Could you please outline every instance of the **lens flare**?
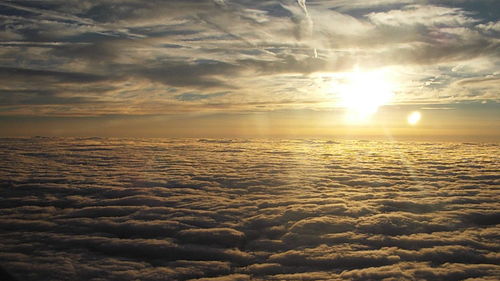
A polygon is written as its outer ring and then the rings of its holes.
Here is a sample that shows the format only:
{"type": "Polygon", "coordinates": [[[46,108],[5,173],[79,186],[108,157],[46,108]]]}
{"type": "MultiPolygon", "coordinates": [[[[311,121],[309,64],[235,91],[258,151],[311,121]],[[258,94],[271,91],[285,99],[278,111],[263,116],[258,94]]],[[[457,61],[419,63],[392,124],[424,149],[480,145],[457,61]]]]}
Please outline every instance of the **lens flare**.
{"type": "Polygon", "coordinates": [[[421,113],[417,111],[413,111],[415,112],[410,113],[407,118],[408,123],[413,126],[414,125],[415,125],[420,121],[421,117],[421,113]]]}

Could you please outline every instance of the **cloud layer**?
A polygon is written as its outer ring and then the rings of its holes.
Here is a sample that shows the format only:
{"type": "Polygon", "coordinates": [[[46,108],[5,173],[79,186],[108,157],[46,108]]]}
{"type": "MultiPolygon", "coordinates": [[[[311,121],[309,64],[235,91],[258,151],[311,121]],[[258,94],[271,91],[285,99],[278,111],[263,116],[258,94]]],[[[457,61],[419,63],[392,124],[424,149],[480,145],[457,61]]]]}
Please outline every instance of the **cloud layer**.
{"type": "Polygon", "coordinates": [[[359,67],[366,70],[385,69],[397,76],[398,90],[394,103],[448,103],[464,101],[498,100],[498,78],[499,32],[498,15],[492,13],[498,5],[496,0],[434,1],[319,1],[272,0],[260,1],[237,0],[225,1],[145,1],[131,0],[109,1],[68,1],[50,0],[42,3],[35,1],[9,1],[0,3],[0,85],[0,115],[65,116],[88,116],[118,114],[133,115],[213,111],[248,111],[277,109],[276,103],[292,109],[302,102],[309,101],[308,108],[331,107],[338,94],[334,85],[343,81],[337,74],[359,67]]]}
{"type": "Polygon", "coordinates": [[[184,139],[174,140],[85,138],[81,139],[34,138],[30,139],[3,139],[0,143],[0,186],[2,190],[0,201],[0,265],[21,280],[358,280],[494,280],[500,276],[499,258],[499,178],[497,169],[499,146],[494,144],[412,143],[362,141],[280,140],[240,140],[184,139]]]}

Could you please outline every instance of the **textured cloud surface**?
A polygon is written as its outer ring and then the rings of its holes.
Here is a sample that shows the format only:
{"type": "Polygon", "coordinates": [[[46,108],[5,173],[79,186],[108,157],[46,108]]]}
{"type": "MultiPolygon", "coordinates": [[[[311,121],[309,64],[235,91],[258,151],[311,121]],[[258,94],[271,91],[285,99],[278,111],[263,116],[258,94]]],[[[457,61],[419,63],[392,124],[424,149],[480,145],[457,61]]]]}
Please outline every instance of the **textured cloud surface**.
{"type": "Polygon", "coordinates": [[[500,177],[498,171],[500,149],[496,144],[452,143],[411,143],[360,141],[278,140],[217,140],[109,139],[91,138],[79,139],[34,138],[30,139],[2,139],[0,143],[0,238],[0,264],[20,280],[380,280],[494,280],[500,276],[499,197],[500,177]]]}
{"type": "Polygon", "coordinates": [[[0,2],[0,115],[59,116],[90,116],[116,114],[131,115],[221,111],[225,112],[304,108],[330,108],[338,99],[338,85],[343,83],[341,73],[360,67],[365,70],[382,69],[396,76],[397,90],[393,103],[449,103],[471,101],[498,101],[499,59],[499,41],[498,0],[430,1],[343,1],[268,0],[264,1],[235,0],[193,1],[180,0],[158,1],[123,0],[69,1],[52,0],[34,1],[17,0],[0,2]]]}

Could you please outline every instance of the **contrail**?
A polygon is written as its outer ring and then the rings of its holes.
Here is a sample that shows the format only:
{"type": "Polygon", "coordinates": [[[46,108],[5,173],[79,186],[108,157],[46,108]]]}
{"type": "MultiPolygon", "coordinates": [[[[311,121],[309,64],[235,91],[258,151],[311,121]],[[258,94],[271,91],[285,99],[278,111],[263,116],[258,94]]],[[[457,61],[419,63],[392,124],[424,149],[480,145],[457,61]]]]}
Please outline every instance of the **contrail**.
{"type": "MultiPolygon", "coordinates": [[[[308,29],[309,33],[312,33],[313,23],[313,22],[308,12],[306,4],[306,0],[297,0],[298,5],[301,7],[306,17],[309,30],[308,29]]],[[[316,48],[315,47],[313,51],[314,57],[315,58],[319,57],[318,56],[316,48]]]]}
{"type": "Polygon", "coordinates": [[[299,5],[303,10],[307,17],[310,19],[308,13],[306,4],[306,0],[297,0],[297,2],[299,5]]]}
{"type": "Polygon", "coordinates": [[[215,3],[219,5],[224,6],[226,5],[225,0],[214,0],[215,3]]]}

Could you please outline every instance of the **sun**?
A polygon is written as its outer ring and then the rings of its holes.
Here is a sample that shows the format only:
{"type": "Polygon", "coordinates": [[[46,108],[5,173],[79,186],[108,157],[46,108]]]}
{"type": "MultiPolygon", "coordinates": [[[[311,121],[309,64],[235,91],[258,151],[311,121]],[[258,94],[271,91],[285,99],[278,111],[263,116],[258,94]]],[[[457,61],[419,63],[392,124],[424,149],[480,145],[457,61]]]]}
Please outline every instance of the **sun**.
{"type": "Polygon", "coordinates": [[[382,70],[372,71],[361,71],[357,68],[355,71],[346,73],[342,76],[340,82],[337,86],[337,90],[340,98],[340,105],[348,110],[348,119],[358,121],[365,120],[377,112],[379,107],[390,102],[394,94],[395,85],[393,81],[391,81],[390,76],[387,72],[382,70]]]}
{"type": "Polygon", "coordinates": [[[421,113],[417,111],[413,111],[415,112],[410,113],[407,118],[408,123],[413,126],[414,125],[415,125],[420,121],[421,117],[421,113]]]}

